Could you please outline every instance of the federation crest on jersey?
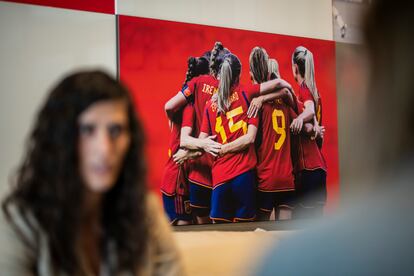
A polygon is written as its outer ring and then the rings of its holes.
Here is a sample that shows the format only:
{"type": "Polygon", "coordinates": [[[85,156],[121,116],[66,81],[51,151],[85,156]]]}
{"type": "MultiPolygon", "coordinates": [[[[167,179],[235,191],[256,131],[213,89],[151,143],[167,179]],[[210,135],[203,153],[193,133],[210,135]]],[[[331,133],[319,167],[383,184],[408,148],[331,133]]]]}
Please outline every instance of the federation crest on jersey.
{"type": "Polygon", "coordinates": [[[184,90],[184,95],[187,97],[191,96],[191,92],[188,88],[184,90]]]}

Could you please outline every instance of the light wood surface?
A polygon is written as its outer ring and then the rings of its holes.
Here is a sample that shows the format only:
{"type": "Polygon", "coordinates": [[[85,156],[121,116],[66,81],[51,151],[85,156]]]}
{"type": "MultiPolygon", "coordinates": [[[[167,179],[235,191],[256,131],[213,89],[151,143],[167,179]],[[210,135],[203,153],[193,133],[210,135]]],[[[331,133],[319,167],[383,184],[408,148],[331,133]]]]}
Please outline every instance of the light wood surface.
{"type": "Polygon", "coordinates": [[[238,232],[220,231],[175,232],[174,234],[178,246],[181,252],[188,275],[252,275],[255,265],[261,258],[271,246],[297,230],[287,231],[265,231],[260,229],[255,231],[238,232]]]}

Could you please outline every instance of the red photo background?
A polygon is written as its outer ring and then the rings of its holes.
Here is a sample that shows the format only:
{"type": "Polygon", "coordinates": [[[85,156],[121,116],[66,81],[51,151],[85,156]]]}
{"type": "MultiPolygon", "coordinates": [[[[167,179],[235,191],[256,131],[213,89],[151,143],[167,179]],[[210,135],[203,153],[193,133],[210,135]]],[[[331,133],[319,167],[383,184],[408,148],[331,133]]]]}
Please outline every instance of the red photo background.
{"type": "Polygon", "coordinates": [[[138,116],[142,120],[146,133],[146,144],[148,163],[148,177],[150,188],[159,189],[164,166],[167,160],[168,143],[170,134],[164,108],[165,102],[180,90],[184,80],[187,68],[187,60],[189,56],[199,56],[211,49],[216,41],[221,41],[225,47],[238,56],[242,63],[241,83],[250,83],[248,60],[251,49],[256,46],[264,47],[271,58],[278,60],[281,77],[291,83],[294,89],[298,91],[298,86],[295,82],[292,73],[291,56],[295,48],[300,45],[304,46],[314,53],[316,81],[324,105],[323,114],[323,123],[326,128],[323,151],[328,167],[327,181],[328,193],[327,211],[333,211],[338,203],[339,193],[337,107],[335,65],[335,45],[333,41],[321,40],[217,27],[125,16],[119,16],[119,36],[120,78],[131,91],[137,110],[138,116]]]}
{"type": "Polygon", "coordinates": [[[97,12],[101,13],[114,14],[115,12],[115,0],[69,0],[71,1],[65,0],[2,0],[4,1],[21,3],[37,5],[69,9],[85,11],[97,12]]]}

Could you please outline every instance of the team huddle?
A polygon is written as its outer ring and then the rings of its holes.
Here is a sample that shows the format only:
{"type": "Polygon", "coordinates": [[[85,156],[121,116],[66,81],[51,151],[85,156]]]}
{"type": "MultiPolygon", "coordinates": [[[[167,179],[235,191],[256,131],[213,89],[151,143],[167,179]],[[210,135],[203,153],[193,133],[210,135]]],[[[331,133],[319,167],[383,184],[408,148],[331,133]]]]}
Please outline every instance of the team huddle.
{"type": "Polygon", "coordinates": [[[164,105],[170,124],[171,134],[168,153],[169,158],[165,167],[161,185],[164,207],[173,225],[269,220],[273,211],[276,220],[284,220],[293,218],[321,216],[326,200],[326,164],[321,151],[325,129],[322,125],[322,102],[316,86],[312,53],[304,47],[297,47],[292,55],[292,69],[294,77],[299,87],[296,93],[290,84],[280,77],[277,60],[270,59],[265,49],[258,47],[252,49],[249,59],[249,67],[252,84],[240,84],[241,63],[237,56],[217,41],[213,49],[198,57],[189,57],[186,78],[181,90],[164,105]]]}

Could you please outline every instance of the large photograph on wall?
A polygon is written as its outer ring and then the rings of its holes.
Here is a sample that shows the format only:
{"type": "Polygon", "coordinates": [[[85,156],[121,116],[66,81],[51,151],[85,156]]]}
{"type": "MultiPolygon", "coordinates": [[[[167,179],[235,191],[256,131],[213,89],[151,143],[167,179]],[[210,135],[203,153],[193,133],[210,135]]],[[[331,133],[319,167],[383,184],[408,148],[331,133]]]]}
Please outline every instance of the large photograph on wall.
{"type": "Polygon", "coordinates": [[[339,190],[336,85],[335,74],[335,45],[332,41],[167,21],[119,15],[119,68],[120,78],[130,90],[146,133],[146,143],[148,170],[148,181],[150,188],[159,192],[166,212],[173,225],[237,222],[265,220],[283,220],[316,217],[334,210],[338,202],[339,190]]]}

